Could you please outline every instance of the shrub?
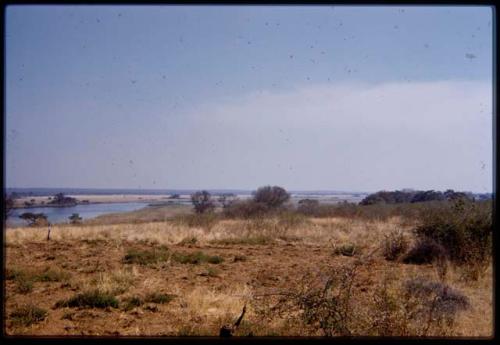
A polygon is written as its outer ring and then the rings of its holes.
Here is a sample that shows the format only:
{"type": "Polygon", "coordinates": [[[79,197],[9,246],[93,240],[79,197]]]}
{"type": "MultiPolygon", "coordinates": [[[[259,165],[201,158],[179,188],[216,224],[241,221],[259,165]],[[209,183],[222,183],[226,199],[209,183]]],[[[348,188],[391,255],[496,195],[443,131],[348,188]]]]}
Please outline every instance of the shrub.
{"type": "Polygon", "coordinates": [[[401,255],[405,253],[408,248],[408,240],[402,232],[398,230],[393,231],[386,236],[382,244],[383,254],[386,260],[392,261],[398,259],[401,255]]]}
{"type": "Polygon", "coordinates": [[[240,218],[247,219],[251,218],[260,217],[267,213],[269,209],[266,204],[253,201],[255,200],[245,200],[243,201],[236,201],[230,204],[223,209],[223,215],[228,218],[240,218]]]}
{"type": "Polygon", "coordinates": [[[205,191],[199,191],[191,195],[191,200],[193,204],[195,212],[198,213],[203,213],[212,211],[215,207],[215,205],[212,199],[211,200],[211,195],[209,192],[205,191]]]}
{"type": "Polygon", "coordinates": [[[25,326],[29,326],[30,325],[44,320],[47,315],[47,311],[31,304],[20,307],[13,311],[10,315],[13,323],[25,326]]]}
{"type": "Polygon", "coordinates": [[[424,326],[422,331],[423,335],[427,335],[431,327],[437,328],[442,335],[445,327],[449,328],[453,325],[457,312],[468,309],[470,305],[468,298],[458,291],[445,284],[434,282],[421,278],[416,278],[407,281],[403,288],[409,305],[413,302],[413,308],[412,315],[416,322],[424,326]]]}
{"type": "Polygon", "coordinates": [[[463,198],[459,198],[450,203],[446,203],[441,207],[435,207],[427,210],[423,219],[422,224],[415,229],[416,236],[419,238],[430,238],[446,248],[450,258],[454,262],[459,265],[467,265],[474,264],[480,266],[486,267],[490,260],[492,247],[492,206],[490,201],[474,202],[463,198]]]}
{"type": "Polygon", "coordinates": [[[29,226],[43,226],[48,224],[46,215],[42,213],[37,213],[25,212],[18,217],[26,221],[27,221],[29,226]]]}
{"type": "Polygon", "coordinates": [[[447,256],[447,252],[445,248],[432,239],[430,238],[423,238],[418,240],[413,248],[407,253],[403,259],[403,263],[420,264],[428,264],[432,263],[437,260],[443,259],[447,256]]]}
{"type": "Polygon", "coordinates": [[[325,276],[321,273],[317,280],[308,276],[303,277],[299,288],[294,288],[277,294],[279,297],[277,303],[273,303],[272,312],[277,312],[280,316],[284,316],[290,318],[297,318],[302,321],[305,326],[310,327],[315,331],[318,330],[322,331],[325,336],[350,336],[353,332],[353,323],[354,319],[351,310],[353,291],[352,287],[356,276],[357,264],[349,267],[343,267],[339,269],[333,270],[325,276]]]}
{"type": "Polygon", "coordinates": [[[151,251],[143,250],[130,249],[124,257],[123,262],[128,264],[132,264],[147,265],[165,261],[169,258],[169,253],[168,249],[164,247],[155,248],[151,251]]]}
{"type": "Polygon", "coordinates": [[[62,307],[72,307],[95,308],[102,308],[111,307],[118,308],[118,300],[113,295],[106,293],[100,291],[96,289],[96,290],[89,291],[75,295],[67,300],[62,300],[57,302],[56,305],[57,308],[62,307]]]}
{"type": "Polygon", "coordinates": [[[290,199],[290,195],[284,188],[277,186],[265,186],[257,189],[253,194],[253,201],[257,203],[261,203],[266,205],[270,209],[276,208],[281,206],[290,199]]]}
{"type": "Polygon", "coordinates": [[[71,224],[79,224],[81,223],[82,219],[79,215],[78,213],[73,213],[72,215],[68,217],[70,221],[71,224]]]}
{"type": "Polygon", "coordinates": [[[297,210],[300,213],[309,216],[314,216],[318,215],[319,211],[319,205],[320,205],[318,200],[310,199],[301,199],[303,200],[299,200],[297,210]]]}

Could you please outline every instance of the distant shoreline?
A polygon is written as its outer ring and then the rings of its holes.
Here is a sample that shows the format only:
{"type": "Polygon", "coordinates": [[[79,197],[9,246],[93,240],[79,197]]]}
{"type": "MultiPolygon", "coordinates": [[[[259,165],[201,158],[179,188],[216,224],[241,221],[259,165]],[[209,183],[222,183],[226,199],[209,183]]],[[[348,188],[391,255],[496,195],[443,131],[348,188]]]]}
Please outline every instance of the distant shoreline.
{"type": "Polygon", "coordinates": [[[51,207],[57,208],[72,207],[78,205],[84,205],[108,203],[128,203],[137,202],[152,203],[169,200],[187,200],[185,195],[177,199],[171,199],[166,195],[126,195],[122,194],[106,195],[71,195],[69,194],[65,196],[71,197],[76,199],[76,204],[65,205],[49,204],[52,200],[52,196],[24,196],[15,199],[14,208],[28,208],[51,207]],[[29,205],[24,203],[26,202],[30,203],[29,205]]]}

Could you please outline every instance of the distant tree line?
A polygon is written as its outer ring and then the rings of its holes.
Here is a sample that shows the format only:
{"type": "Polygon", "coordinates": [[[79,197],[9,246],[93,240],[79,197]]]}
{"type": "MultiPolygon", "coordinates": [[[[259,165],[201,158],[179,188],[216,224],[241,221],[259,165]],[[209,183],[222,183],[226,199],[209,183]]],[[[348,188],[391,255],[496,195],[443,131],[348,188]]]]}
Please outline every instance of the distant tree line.
{"type": "Polygon", "coordinates": [[[434,201],[451,201],[461,199],[466,199],[474,201],[474,197],[471,193],[459,192],[449,189],[444,192],[431,190],[423,191],[404,191],[400,190],[392,191],[380,191],[369,195],[360,202],[361,205],[369,205],[385,203],[386,204],[412,203],[434,201]]]}

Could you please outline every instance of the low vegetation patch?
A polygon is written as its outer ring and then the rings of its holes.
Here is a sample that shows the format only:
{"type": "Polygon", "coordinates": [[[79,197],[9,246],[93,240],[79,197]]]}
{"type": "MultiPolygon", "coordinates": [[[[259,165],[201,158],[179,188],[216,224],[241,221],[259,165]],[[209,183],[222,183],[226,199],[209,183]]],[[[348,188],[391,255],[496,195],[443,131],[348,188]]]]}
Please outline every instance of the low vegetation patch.
{"type": "Polygon", "coordinates": [[[197,228],[210,229],[218,223],[219,219],[218,215],[209,211],[208,213],[183,214],[180,214],[172,218],[172,223],[182,226],[186,226],[192,228],[197,228]]]}
{"type": "Polygon", "coordinates": [[[129,264],[134,264],[145,265],[154,264],[160,262],[165,261],[169,258],[170,254],[168,248],[161,246],[163,247],[155,248],[152,250],[142,250],[130,249],[124,257],[123,259],[124,263],[129,264]]]}
{"type": "Polygon", "coordinates": [[[201,273],[200,275],[202,276],[213,277],[218,277],[220,273],[220,270],[217,269],[212,267],[208,267],[206,271],[201,273]]]}
{"type": "Polygon", "coordinates": [[[32,304],[27,305],[23,306],[16,309],[9,315],[13,323],[18,325],[27,326],[44,320],[47,315],[47,311],[32,304]]]}
{"type": "Polygon", "coordinates": [[[250,236],[231,238],[226,238],[209,241],[213,244],[228,245],[266,245],[271,244],[275,241],[272,237],[264,235],[258,235],[254,236],[250,236]]]}
{"type": "Polygon", "coordinates": [[[15,281],[16,285],[16,289],[19,293],[24,294],[31,292],[33,289],[35,282],[59,282],[66,281],[70,278],[70,274],[66,271],[55,269],[46,268],[45,270],[41,271],[26,270],[15,268],[11,269],[7,269],[5,277],[6,280],[11,280],[15,281]]]}
{"type": "Polygon", "coordinates": [[[68,280],[71,276],[69,272],[63,270],[55,269],[50,269],[50,268],[40,273],[36,276],[36,281],[47,282],[63,282],[68,280]]]}
{"type": "Polygon", "coordinates": [[[122,309],[126,311],[130,310],[136,307],[138,307],[144,304],[144,302],[141,298],[137,296],[132,296],[134,297],[130,297],[123,300],[122,309]]]}
{"type": "Polygon", "coordinates": [[[197,237],[195,236],[189,236],[184,238],[177,244],[182,245],[193,245],[197,243],[198,241],[197,237]]]}
{"type": "Polygon", "coordinates": [[[447,252],[445,248],[432,239],[428,238],[422,238],[417,241],[413,248],[407,253],[403,259],[403,262],[409,264],[429,264],[434,262],[437,260],[441,260],[447,256],[447,252]]]}
{"type": "Polygon", "coordinates": [[[174,253],[171,258],[178,263],[187,264],[197,264],[206,263],[219,264],[223,262],[223,258],[219,256],[211,256],[204,253],[200,251],[194,253],[188,254],[178,253],[174,253]]]}
{"type": "Polygon", "coordinates": [[[171,302],[176,296],[172,294],[155,293],[151,293],[146,296],[145,301],[145,302],[149,303],[164,304],[171,302]]]}
{"type": "Polygon", "coordinates": [[[119,303],[115,296],[111,295],[112,294],[102,292],[96,289],[96,290],[89,291],[77,294],[67,300],[62,300],[57,302],[56,305],[57,308],[64,307],[69,307],[76,308],[74,307],[89,308],[102,308],[111,307],[118,308],[119,303]]]}
{"type": "Polygon", "coordinates": [[[334,255],[353,256],[360,253],[360,248],[354,244],[350,243],[346,243],[339,246],[334,249],[333,253],[334,255]]]}
{"type": "Polygon", "coordinates": [[[397,259],[404,254],[407,250],[409,246],[409,242],[405,235],[400,230],[396,230],[389,233],[384,239],[382,245],[383,255],[386,260],[393,261],[397,259]]]}

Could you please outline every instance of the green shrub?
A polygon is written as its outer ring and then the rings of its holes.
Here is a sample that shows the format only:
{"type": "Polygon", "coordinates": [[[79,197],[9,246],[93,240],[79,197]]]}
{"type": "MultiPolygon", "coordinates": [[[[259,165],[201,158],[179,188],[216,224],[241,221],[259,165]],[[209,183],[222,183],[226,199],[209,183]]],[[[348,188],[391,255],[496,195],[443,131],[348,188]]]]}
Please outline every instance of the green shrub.
{"type": "Polygon", "coordinates": [[[102,308],[111,307],[118,308],[119,301],[113,295],[96,290],[91,290],[93,291],[89,291],[75,295],[67,300],[61,300],[56,303],[56,307],[71,307],[102,308]]]}
{"type": "Polygon", "coordinates": [[[31,304],[20,307],[13,311],[10,315],[11,320],[15,324],[26,326],[42,321],[47,317],[47,311],[31,304]]]}

